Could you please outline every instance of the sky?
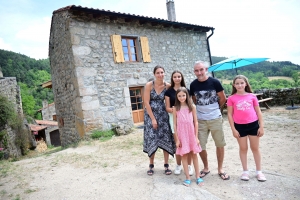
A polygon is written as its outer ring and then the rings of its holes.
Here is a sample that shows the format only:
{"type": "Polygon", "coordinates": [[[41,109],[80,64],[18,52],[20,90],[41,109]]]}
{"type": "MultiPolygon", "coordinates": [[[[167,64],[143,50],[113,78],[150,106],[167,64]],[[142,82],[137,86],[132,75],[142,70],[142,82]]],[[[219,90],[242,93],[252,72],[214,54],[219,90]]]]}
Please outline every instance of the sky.
{"type": "MultiPolygon", "coordinates": [[[[269,61],[289,61],[300,65],[300,0],[174,0],[176,15],[176,21],[204,26],[215,27],[214,34],[209,38],[211,52],[212,56],[225,57],[231,57],[235,56],[246,57],[262,57],[269,58],[269,61]]],[[[53,0],[49,1],[35,0],[0,0],[0,49],[7,50],[23,54],[36,59],[43,59],[48,58],[48,48],[51,20],[53,11],[69,5],[73,5],[97,9],[101,9],[158,18],[167,19],[166,0],[53,0]]]]}

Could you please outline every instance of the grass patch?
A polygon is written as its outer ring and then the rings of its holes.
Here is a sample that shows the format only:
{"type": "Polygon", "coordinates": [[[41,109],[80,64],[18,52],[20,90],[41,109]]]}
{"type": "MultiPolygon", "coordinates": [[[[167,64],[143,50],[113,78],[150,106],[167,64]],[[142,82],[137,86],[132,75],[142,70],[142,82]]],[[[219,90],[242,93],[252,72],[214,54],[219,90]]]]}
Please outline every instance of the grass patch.
{"type": "Polygon", "coordinates": [[[24,191],[24,192],[28,194],[36,191],[35,189],[28,189],[24,191]]]}
{"type": "Polygon", "coordinates": [[[271,76],[273,77],[269,77],[267,78],[271,81],[272,80],[276,80],[280,79],[289,81],[293,82],[293,78],[284,76],[271,76]]]}
{"type": "Polygon", "coordinates": [[[233,80],[223,79],[221,79],[221,83],[224,84],[231,84],[233,80]]]}
{"type": "Polygon", "coordinates": [[[110,139],[115,135],[114,131],[110,130],[98,131],[100,130],[94,130],[91,135],[91,138],[100,140],[101,141],[106,141],[110,139]]]}
{"type": "Polygon", "coordinates": [[[0,162],[0,178],[3,178],[7,176],[13,172],[11,171],[14,171],[16,167],[9,161],[7,160],[3,160],[1,161],[0,162]]]}
{"type": "Polygon", "coordinates": [[[1,196],[3,196],[8,193],[7,192],[6,190],[1,190],[0,193],[1,196]]]}

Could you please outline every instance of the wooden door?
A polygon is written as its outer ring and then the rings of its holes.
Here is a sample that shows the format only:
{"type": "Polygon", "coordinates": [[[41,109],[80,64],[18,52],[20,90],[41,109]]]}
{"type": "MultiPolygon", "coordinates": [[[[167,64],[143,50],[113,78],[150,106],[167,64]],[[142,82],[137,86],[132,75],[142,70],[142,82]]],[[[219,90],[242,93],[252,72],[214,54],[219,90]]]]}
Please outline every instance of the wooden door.
{"type": "Polygon", "coordinates": [[[132,114],[134,123],[139,123],[144,121],[144,113],[143,96],[143,87],[136,87],[132,88],[129,88],[130,92],[131,106],[132,110],[132,114]]]}

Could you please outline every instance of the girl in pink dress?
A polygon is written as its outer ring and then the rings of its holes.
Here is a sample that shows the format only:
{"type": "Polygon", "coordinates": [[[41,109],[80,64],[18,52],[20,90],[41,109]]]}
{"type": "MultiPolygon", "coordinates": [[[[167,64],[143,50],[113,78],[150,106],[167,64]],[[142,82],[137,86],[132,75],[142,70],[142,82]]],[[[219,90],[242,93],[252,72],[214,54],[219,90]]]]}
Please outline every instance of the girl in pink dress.
{"type": "Polygon", "coordinates": [[[182,183],[186,186],[189,186],[191,183],[190,177],[188,169],[188,163],[187,158],[189,153],[192,152],[192,158],[194,166],[196,178],[196,184],[201,186],[203,185],[203,181],[200,177],[199,167],[197,155],[203,149],[201,149],[199,140],[197,136],[198,124],[195,106],[192,103],[189,97],[188,91],[185,87],[181,87],[177,89],[176,94],[175,105],[175,109],[173,109],[174,129],[174,137],[176,144],[177,149],[175,154],[182,156],[182,160],[184,171],[186,176],[186,180],[182,183]]]}

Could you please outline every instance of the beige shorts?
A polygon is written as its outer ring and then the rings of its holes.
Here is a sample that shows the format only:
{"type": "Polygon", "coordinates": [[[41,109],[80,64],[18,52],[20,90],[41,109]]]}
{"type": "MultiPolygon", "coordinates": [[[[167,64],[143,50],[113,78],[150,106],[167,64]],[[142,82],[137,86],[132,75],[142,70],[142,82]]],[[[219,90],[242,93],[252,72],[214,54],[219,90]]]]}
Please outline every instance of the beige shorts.
{"type": "Polygon", "coordinates": [[[174,128],[173,115],[172,113],[168,113],[169,115],[169,121],[172,133],[174,134],[174,128]]]}
{"type": "Polygon", "coordinates": [[[222,117],[212,120],[198,120],[198,136],[202,150],[206,150],[206,146],[208,139],[209,133],[211,132],[212,137],[215,143],[215,146],[218,147],[223,147],[226,145],[223,128],[223,118],[222,117]]]}

